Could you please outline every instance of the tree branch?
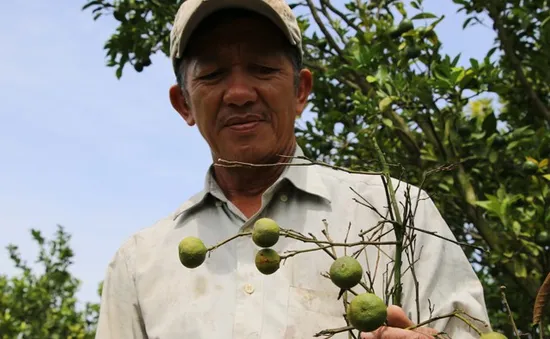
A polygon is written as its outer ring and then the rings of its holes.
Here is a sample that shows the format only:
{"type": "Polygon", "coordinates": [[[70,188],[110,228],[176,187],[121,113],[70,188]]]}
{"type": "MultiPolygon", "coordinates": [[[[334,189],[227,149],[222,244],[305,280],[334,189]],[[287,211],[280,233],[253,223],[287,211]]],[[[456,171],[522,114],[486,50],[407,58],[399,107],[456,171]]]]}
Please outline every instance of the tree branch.
{"type": "Polygon", "coordinates": [[[362,32],[362,31],[359,26],[353,23],[353,21],[346,17],[345,14],[340,11],[332,5],[330,1],[325,0],[321,0],[321,3],[328,8],[339,17],[349,26],[355,30],[357,32],[362,32]]]}
{"type": "Polygon", "coordinates": [[[337,51],[339,57],[344,64],[349,64],[348,60],[344,56],[344,52],[338,45],[322,21],[316,8],[312,1],[313,0],[306,0],[309,7],[312,15],[319,28],[325,36],[329,45],[335,50],[337,51]]]}
{"type": "Polygon", "coordinates": [[[532,101],[541,118],[545,119],[550,124],[550,111],[548,109],[537,95],[524,74],[520,60],[516,57],[513,45],[509,39],[506,30],[498,12],[493,6],[488,6],[489,17],[492,19],[503,49],[511,64],[516,74],[517,78],[526,91],[528,96],[532,101]]]}

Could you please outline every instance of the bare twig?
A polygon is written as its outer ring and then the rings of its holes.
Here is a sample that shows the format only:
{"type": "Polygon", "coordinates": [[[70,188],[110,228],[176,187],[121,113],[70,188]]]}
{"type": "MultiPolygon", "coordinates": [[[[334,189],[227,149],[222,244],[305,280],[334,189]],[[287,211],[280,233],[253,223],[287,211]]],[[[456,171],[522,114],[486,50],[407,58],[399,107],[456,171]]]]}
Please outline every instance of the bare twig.
{"type": "Polygon", "coordinates": [[[432,318],[433,317],[433,313],[435,310],[435,305],[433,304],[432,303],[430,299],[428,297],[428,304],[429,314],[429,318],[432,318]]]}
{"type": "Polygon", "coordinates": [[[514,320],[513,315],[513,314],[507,301],[507,300],[505,292],[506,287],[504,286],[500,286],[501,296],[503,302],[506,308],[509,318],[511,324],[514,331],[515,335],[518,339],[520,338],[519,333],[514,320]]]}
{"type": "MultiPolygon", "coordinates": [[[[334,260],[338,259],[337,258],[336,255],[331,252],[327,249],[323,247],[320,243],[316,242],[317,245],[326,253],[334,260]]],[[[317,240],[317,238],[311,233],[309,233],[311,237],[315,240],[317,240]]]]}
{"type": "Polygon", "coordinates": [[[351,170],[346,168],[328,164],[320,161],[313,160],[303,156],[295,156],[277,155],[285,158],[292,158],[306,160],[310,163],[302,163],[282,162],[262,164],[260,163],[251,163],[236,161],[232,161],[219,158],[218,161],[220,163],[215,163],[214,166],[225,167],[261,167],[284,166],[309,166],[318,165],[323,166],[353,174],[376,175],[382,174],[378,172],[373,172],[359,171],[351,170]]]}
{"type": "Polygon", "coordinates": [[[459,319],[463,321],[465,323],[471,328],[475,331],[481,336],[482,334],[482,332],[467,319],[461,314],[456,314],[455,316],[459,319]]]}
{"type": "Polygon", "coordinates": [[[439,235],[434,231],[428,231],[418,228],[411,226],[406,225],[405,227],[424,233],[428,234],[433,236],[450,242],[461,246],[471,247],[479,250],[489,252],[489,250],[483,248],[475,245],[456,241],[439,235]]]}
{"type": "MultiPolygon", "coordinates": [[[[417,315],[417,322],[419,322],[421,317],[420,308],[419,286],[419,282],[417,278],[416,272],[414,268],[415,262],[416,264],[415,257],[415,248],[416,242],[411,239],[410,244],[411,242],[410,248],[409,248],[405,250],[408,260],[415,288],[415,299],[417,315]],[[409,255],[409,251],[410,249],[410,253],[409,255]]],[[[411,235],[407,235],[407,237],[412,237],[411,235]]]]}
{"type": "Polygon", "coordinates": [[[330,338],[336,334],[348,331],[353,331],[355,327],[351,326],[347,326],[343,327],[323,330],[315,334],[314,337],[327,336],[327,338],[330,338]]]}
{"type": "MultiPolygon", "coordinates": [[[[349,222],[346,234],[344,241],[346,243],[347,243],[349,235],[351,228],[351,222],[349,222]]],[[[347,255],[347,248],[344,248],[344,255],[347,255]]]]}
{"type": "Polygon", "coordinates": [[[447,318],[455,317],[461,320],[462,321],[475,331],[481,336],[482,332],[469,320],[465,318],[465,315],[477,321],[479,321],[479,320],[469,316],[461,310],[456,310],[452,312],[444,315],[434,317],[425,321],[421,322],[417,324],[406,328],[406,329],[410,330],[418,328],[431,323],[435,321],[447,318]]]}
{"type": "Polygon", "coordinates": [[[207,249],[207,252],[209,256],[211,252],[227,243],[240,237],[247,236],[249,236],[253,233],[249,232],[242,232],[227,239],[207,249]]]}
{"type": "MultiPolygon", "coordinates": [[[[328,229],[328,224],[325,218],[322,221],[324,225],[324,229],[322,231],[323,234],[329,243],[331,243],[333,242],[330,236],[328,229]]],[[[331,250],[335,257],[337,257],[337,255],[334,247],[332,247],[331,250]]],[[[343,248],[346,249],[346,247],[343,248]]],[[[345,241],[344,243],[346,243],[345,241]]]]}

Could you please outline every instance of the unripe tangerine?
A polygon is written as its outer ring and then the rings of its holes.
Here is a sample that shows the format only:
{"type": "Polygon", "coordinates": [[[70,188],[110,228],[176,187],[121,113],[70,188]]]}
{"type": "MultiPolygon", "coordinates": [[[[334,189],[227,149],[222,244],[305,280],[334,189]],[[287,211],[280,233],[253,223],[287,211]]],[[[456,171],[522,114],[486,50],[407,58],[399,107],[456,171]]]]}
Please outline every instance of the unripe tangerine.
{"type": "Polygon", "coordinates": [[[332,264],[329,271],[330,279],[334,284],[342,289],[349,289],[357,285],[361,281],[363,273],[363,269],[359,262],[354,258],[350,256],[343,256],[336,259],[332,264]]]}
{"type": "Polygon", "coordinates": [[[178,248],[180,262],[187,268],[195,268],[201,265],[204,261],[206,257],[207,248],[199,237],[189,236],[180,241],[178,248]]]}
{"type": "Polygon", "coordinates": [[[262,274],[269,275],[275,273],[279,268],[281,259],[279,254],[275,250],[268,248],[264,248],[257,252],[255,259],[255,264],[257,268],[262,274]]]}
{"type": "Polygon", "coordinates": [[[387,307],[381,298],[372,293],[363,293],[354,297],[347,308],[347,317],[352,326],[362,332],[370,332],[375,330],[385,323],[387,316],[387,307]]]}
{"type": "Polygon", "coordinates": [[[255,244],[260,247],[266,248],[274,246],[278,242],[279,238],[280,227],[273,219],[267,218],[259,218],[254,224],[252,232],[252,239],[255,244]]]}

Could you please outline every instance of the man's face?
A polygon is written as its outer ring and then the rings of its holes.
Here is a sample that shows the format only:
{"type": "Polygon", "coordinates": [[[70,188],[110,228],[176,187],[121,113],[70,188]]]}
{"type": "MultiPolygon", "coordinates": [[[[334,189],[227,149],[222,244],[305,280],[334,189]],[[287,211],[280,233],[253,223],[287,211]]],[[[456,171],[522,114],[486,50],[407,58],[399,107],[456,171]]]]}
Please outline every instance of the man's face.
{"type": "Polygon", "coordinates": [[[173,105],[190,126],[196,124],[216,158],[249,162],[271,161],[274,156],[289,150],[295,141],[294,128],[295,119],[305,108],[312,84],[311,73],[307,70],[301,70],[297,85],[294,79],[294,71],[291,61],[283,53],[283,47],[287,42],[278,28],[266,19],[254,16],[246,18],[229,18],[209,23],[206,28],[196,32],[189,44],[185,81],[188,94],[187,99],[175,85],[170,92],[173,105]]]}

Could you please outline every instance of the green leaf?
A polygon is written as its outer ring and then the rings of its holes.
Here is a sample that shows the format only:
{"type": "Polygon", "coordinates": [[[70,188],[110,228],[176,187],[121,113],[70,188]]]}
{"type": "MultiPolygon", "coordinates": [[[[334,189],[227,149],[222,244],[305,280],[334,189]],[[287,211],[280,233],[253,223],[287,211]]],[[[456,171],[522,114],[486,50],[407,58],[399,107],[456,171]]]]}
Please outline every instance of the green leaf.
{"type": "Polygon", "coordinates": [[[384,98],[379,102],[379,110],[383,112],[384,112],[389,109],[393,101],[393,98],[390,96],[388,96],[384,98]]]}
{"type": "Polygon", "coordinates": [[[395,6],[400,14],[404,17],[406,17],[407,14],[405,10],[404,6],[402,2],[397,2],[396,1],[395,6]]]}
{"type": "Polygon", "coordinates": [[[516,257],[515,257],[513,263],[514,261],[514,266],[515,274],[517,278],[523,278],[527,277],[527,270],[525,264],[520,258],[516,257]]]}
{"type": "Polygon", "coordinates": [[[458,53],[454,58],[451,63],[452,67],[455,67],[458,63],[460,59],[462,53],[458,53]]]}
{"type": "Polygon", "coordinates": [[[489,159],[490,163],[494,164],[497,163],[498,159],[498,157],[499,153],[495,150],[491,150],[491,152],[489,154],[489,159]]]}
{"type": "Polygon", "coordinates": [[[550,181],[550,174],[545,174],[544,176],[543,174],[543,178],[545,178],[545,179],[550,181]]]}
{"type": "Polygon", "coordinates": [[[495,215],[499,215],[500,213],[500,203],[497,201],[476,201],[475,203],[476,205],[485,209],[495,214],[495,215]]]}
{"type": "Polygon", "coordinates": [[[382,121],[384,124],[385,125],[391,128],[393,128],[393,123],[390,119],[384,118],[383,117],[382,121]]]}
{"type": "Polygon", "coordinates": [[[420,13],[412,17],[411,20],[428,19],[439,18],[434,14],[426,12],[423,13],[420,13]]]}
{"type": "Polygon", "coordinates": [[[494,47],[490,49],[487,54],[486,58],[489,59],[490,59],[492,55],[496,52],[497,48],[498,47],[494,47]]]}
{"type": "Polygon", "coordinates": [[[377,81],[377,78],[373,76],[369,75],[366,78],[366,79],[369,83],[373,83],[377,81]]]}
{"type": "Polygon", "coordinates": [[[479,68],[479,63],[477,59],[471,58],[470,57],[470,62],[474,71],[478,70],[479,68]]]}
{"type": "Polygon", "coordinates": [[[464,29],[469,25],[472,20],[474,20],[474,17],[470,17],[466,19],[463,24],[462,27],[464,29]]]}
{"type": "Polygon", "coordinates": [[[102,4],[102,1],[101,0],[97,0],[95,1],[91,1],[84,5],[81,9],[81,10],[85,10],[91,6],[102,4]]]}
{"type": "Polygon", "coordinates": [[[384,83],[390,79],[389,77],[389,73],[388,69],[385,65],[380,65],[376,74],[376,78],[377,78],[379,82],[384,83]]]}
{"type": "Polygon", "coordinates": [[[513,221],[512,223],[512,227],[513,231],[516,235],[519,235],[521,231],[521,224],[517,221],[513,221]]]}
{"type": "Polygon", "coordinates": [[[514,141],[513,141],[509,143],[508,144],[506,148],[507,150],[511,150],[517,147],[520,143],[520,141],[516,140],[514,141]]]}
{"type": "Polygon", "coordinates": [[[117,79],[120,79],[122,75],[123,67],[118,67],[116,70],[116,75],[117,79]]]}

